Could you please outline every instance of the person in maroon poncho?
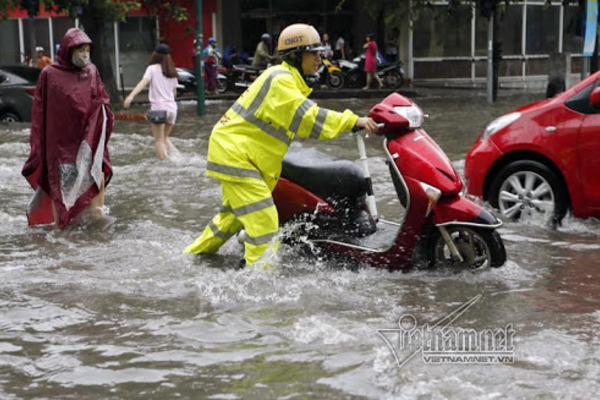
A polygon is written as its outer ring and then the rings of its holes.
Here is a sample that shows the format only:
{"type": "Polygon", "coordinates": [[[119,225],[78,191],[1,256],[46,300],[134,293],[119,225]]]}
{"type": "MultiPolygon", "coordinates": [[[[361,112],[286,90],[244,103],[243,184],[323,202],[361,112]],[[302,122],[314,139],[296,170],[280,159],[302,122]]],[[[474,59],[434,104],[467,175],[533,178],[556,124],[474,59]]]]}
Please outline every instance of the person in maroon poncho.
{"type": "Polygon", "coordinates": [[[110,109],[108,96],[96,67],[90,61],[91,40],[84,32],[76,28],[70,28],[62,39],[56,62],[43,69],[38,80],[33,106],[30,139],[30,155],[22,170],[22,174],[34,189],[35,193],[27,211],[29,225],[55,223],[63,229],[73,218],[87,208],[93,207],[94,214],[101,214],[104,203],[104,190],[113,175],[107,145],[113,127],[113,115],[110,109]]]}

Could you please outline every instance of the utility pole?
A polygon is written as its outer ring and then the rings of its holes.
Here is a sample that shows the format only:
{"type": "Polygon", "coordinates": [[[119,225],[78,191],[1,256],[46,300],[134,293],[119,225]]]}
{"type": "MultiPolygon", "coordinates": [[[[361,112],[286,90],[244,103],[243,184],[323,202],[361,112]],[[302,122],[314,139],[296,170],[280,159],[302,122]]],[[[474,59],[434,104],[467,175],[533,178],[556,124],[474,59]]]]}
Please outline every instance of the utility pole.
{"type": "Polygon", "coordinates": [[[26,9],[28,14],[29,36],[30,55],[33,65],[36,66],[36,60],[37,56],[36,51],[35,26],[35,17],[39,11],[39,0],[22,0],[22,6],[26,9]]]}
{"type": "Polygon", "coordinates": [[[494,20],[493,15],[488,18],[487,51],[487,101],[490,105],[494,103],[494,98],[493,93],[494,89],[493,64],[493,32],[494,20]]]}
{"type": "Polygon", "coordinates": [[[479,15],[488,19],[487,44],[487,100],[489,104],[493,104],[495,100],[494,89],[495,80],[494,77],[494,23],[497,0],[478,0],[477,7],[479,10],[479,15]]]}
{"type": "Polygon", "coordinates": [[[197,105],[196,110],[198,116],[205,116],[205,104],[204,81],[203,75],[204,65],[202,54],[203,39],[202,14],[202,0],[195,0],[196,22],[196,50],[195,67],[196,83],[197,105]]]}

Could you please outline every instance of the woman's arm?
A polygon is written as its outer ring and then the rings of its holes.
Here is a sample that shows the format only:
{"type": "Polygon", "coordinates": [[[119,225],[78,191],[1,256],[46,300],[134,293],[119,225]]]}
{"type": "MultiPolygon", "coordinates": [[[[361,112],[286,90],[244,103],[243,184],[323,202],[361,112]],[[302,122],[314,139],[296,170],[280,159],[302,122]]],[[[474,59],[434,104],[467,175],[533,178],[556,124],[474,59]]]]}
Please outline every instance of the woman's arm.
{"type": "Polygon", "coordinates": [[[138,94],[146,87],[147,87],[150,81],[146,78],[142,78],[140,81],[133,90],[126,98],[124,101],[124,108],[129,108],[130,104],[134,97],[138,94]]]}

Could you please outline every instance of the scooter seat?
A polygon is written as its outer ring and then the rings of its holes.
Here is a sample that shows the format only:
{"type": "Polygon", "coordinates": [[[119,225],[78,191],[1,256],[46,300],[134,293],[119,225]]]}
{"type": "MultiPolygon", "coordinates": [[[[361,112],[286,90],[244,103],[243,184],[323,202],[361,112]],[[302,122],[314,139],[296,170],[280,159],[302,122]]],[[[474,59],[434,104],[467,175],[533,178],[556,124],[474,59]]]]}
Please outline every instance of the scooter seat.
{"type": "Polygon", "coordinates": [[[398,63],[396,62],[385,62],[378,65],[377,64],[377,69],[384,69],[390,67],[394,67],[398,66],[398,63]]]}
{"type": "Polygon", "coordinates": [[[282,168],[282,177],[297,183],[325,200],[338,199],[357,199],[366,194],[367,186],[362,169],[356,164],[348,160],[339,159],[313,149],[290,149],[284,158],[282,168]]]}
{"type": "Polygon", "coordinates": [[[242,70],[247,72],[250,73],[258,74],[260,71],[260,69],[256,67],[250,66],[252,65],[246,65],[243,64],[239,65],[233,65],[233,69],[238,70],[242,70]]]}

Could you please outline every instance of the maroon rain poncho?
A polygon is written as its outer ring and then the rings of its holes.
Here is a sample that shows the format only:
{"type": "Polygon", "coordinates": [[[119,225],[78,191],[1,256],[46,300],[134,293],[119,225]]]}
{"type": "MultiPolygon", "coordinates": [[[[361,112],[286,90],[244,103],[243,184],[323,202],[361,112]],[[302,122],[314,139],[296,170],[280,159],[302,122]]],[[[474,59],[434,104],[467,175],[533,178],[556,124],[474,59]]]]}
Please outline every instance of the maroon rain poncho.
{"type": "Polygon", "coordinates": [[[52,208],[53,201],[58,215],[59,228],[64,228],[70,220],[84,209],[99,192],[103,178],[105,187],[113,176],[107,145],[112,130],[113,115],[109,107],[109,100],[96,67],[90,62],[81,69],[71,63],[71,49],[82,44],[91,44],[89,37],[82,31],[76,28],[70,28],[62,39],[56,62],[42,70],[37,85],[33,106],[30,139],[31,150],[29,158],[22,169],[22,173],[36,192],[27,211],[29,225],[54,223],[52,208]]]}

